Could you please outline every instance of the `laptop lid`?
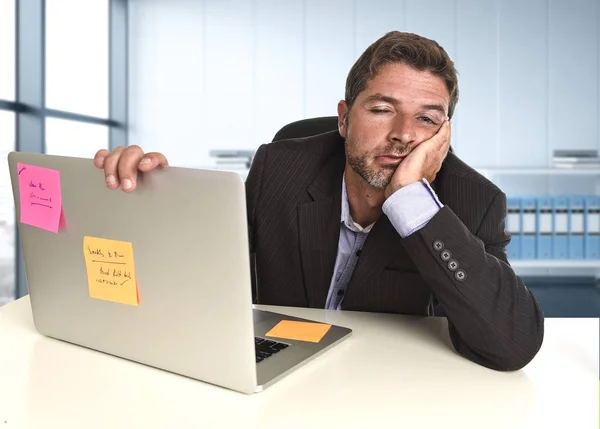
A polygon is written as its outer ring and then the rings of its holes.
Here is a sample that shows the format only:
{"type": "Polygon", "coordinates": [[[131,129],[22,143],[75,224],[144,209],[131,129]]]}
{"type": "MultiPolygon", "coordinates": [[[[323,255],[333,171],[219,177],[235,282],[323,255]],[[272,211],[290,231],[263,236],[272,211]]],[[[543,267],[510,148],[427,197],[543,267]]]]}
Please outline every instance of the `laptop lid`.
{"type": "Polygon", "coordinates": [[[103,171],[96,168],[91,159],[11,152],[8,158],[22,249],[35,326],[42,334],[225,387],[244,392],[253,392],[256,387],[256,375],[247,225],[244,182],[237,173],[167,167],[139,176],[136,191],[128,194],[106,188],[103,171]],[[50,231],[56,223],[57,194],[61,199],[60,207],[64,218],[57,232],[50,231]],[[47,204],[46,211],[31,212],[37,203],[47,204]]]}

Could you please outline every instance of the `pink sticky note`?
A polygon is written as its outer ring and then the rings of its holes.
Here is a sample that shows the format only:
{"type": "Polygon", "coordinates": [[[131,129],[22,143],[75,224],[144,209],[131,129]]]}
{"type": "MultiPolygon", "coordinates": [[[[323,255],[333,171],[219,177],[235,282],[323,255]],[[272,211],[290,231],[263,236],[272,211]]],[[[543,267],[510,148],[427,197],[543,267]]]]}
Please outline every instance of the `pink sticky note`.
{"type": "Polygon", "coordinates": [[[62,210],[62,201],[59,171],[21,163],[17,163],[17,167],[19,183],[20,203],[20,221],[25,224],[41,228],[55,233],[58,232],[62,210]]]}

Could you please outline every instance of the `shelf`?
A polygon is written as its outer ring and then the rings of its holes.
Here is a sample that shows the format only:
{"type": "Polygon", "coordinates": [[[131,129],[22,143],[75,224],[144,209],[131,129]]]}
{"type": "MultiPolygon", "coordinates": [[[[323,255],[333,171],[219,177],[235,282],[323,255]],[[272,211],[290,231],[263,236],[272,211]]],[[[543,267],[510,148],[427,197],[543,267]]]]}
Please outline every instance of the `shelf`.
{"type": "Polygon", "coordinates": [[[551,260],[553,259],[545,260],[522,260],[516,259],[508,262],[514,268],[583,268],[600,269],[600,260],[551,260]]]}
{"type": "Polygon", "coordinates": [[[515,175],[600,175],[600,168],[596,169],[562,168],[513,168],[483,167],[477,167],[476,170],[484,175],[492,174],[515,175]]]}

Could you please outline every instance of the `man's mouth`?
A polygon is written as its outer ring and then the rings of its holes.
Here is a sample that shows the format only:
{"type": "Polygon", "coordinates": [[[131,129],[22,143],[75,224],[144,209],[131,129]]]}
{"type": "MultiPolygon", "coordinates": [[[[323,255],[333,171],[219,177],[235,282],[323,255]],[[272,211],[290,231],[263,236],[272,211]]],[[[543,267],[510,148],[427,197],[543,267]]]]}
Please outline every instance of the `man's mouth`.
{"type": "Polygon", "coordinates": [[[378,162],[383,165],[398,165],[405,157],[406,156],[388,155],[382,155],[377,157],[378,162]]]}

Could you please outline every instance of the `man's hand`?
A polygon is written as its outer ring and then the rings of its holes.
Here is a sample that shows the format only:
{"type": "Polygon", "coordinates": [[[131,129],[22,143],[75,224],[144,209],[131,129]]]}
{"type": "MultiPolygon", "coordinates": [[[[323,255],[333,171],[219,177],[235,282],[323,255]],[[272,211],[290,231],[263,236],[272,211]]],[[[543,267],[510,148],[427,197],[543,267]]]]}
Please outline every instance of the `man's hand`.
{"type": "Polygon", "coordinates": [[[385,197],[386,199],[399,189],[411,183],[419,181],[425,177],[431,184],[439,170],[449,150],[451,137],[451,127],[449,121],[445,121],[436,134],[429,139],[419,144],[400,164],[396,170],[389,184],[385,189],[385,197]]]}
{"type": "Polygon", "coordinates": [[[154,152],[144,154],[143,150],[138,146],[133,145],[128,147],[118,147],[111,152],[104,149],[97,152],[94,158],[95,167],[104,169],[107,188],[116,189],[120,187],[126,192],[131,192],[136,189],[137,174],[138,170],[145,172],[150,171],[160,166],[167,166],[168,162],[166,158],[162,153],[154,152]]]}

